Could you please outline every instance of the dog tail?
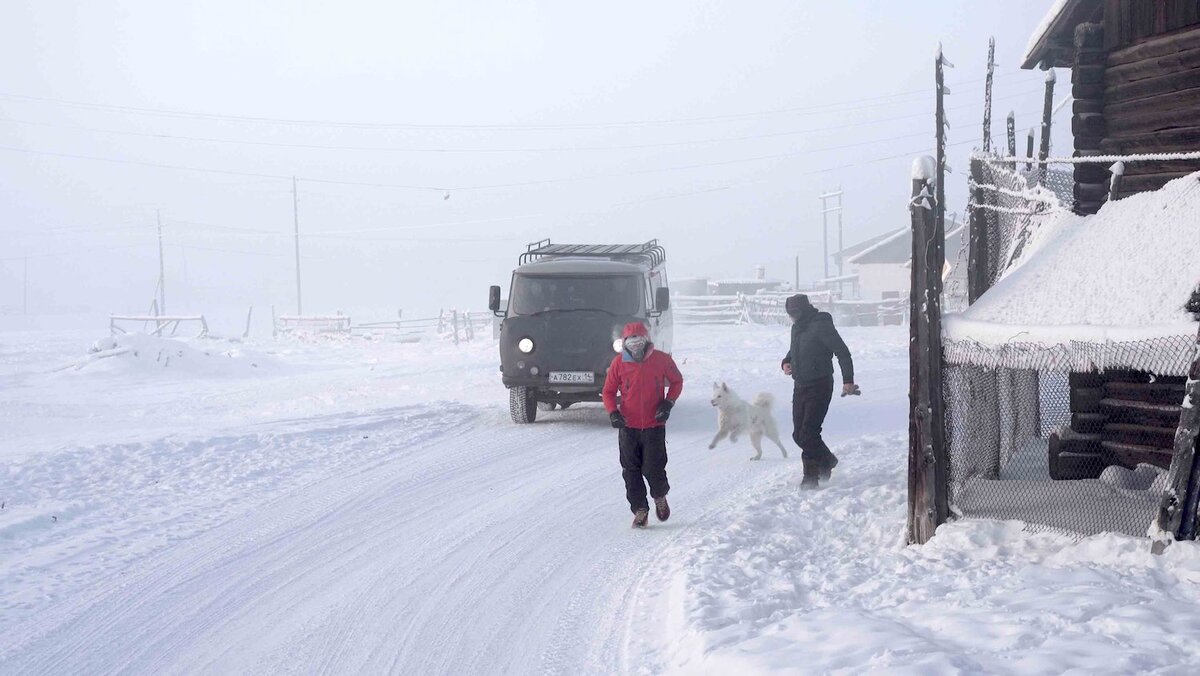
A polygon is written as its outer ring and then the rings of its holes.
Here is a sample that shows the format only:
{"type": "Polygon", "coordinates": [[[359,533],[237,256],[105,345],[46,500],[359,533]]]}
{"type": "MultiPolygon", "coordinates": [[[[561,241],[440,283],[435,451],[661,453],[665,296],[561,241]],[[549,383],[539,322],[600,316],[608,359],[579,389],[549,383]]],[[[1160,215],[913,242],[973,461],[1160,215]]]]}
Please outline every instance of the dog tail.
{"type": "Polygon", "coordinates": [[[753,403],[755,407],[771,408],[775,401],[775,396],[767,392],[762,392],[757,395],[753,403]]]}

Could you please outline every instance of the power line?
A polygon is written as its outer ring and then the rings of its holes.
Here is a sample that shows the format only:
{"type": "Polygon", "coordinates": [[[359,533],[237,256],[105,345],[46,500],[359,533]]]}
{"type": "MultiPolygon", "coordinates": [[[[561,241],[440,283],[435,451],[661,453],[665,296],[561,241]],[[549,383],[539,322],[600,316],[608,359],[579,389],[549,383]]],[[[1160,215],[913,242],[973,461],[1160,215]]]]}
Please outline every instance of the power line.
{"type": "MultiPolygon", "coordinates": [[[[733,136],[665,142],[605,145],[545,146],[502,148],[399,147],[393,146],[320,144],[235,139],[216,137],[146,132],[59,124],[41,121],[12,118],[0,118],[2,122],[31,126],[144,138],[263,147],[309,150],[421,153],[458,154],[606,151],[647,149],[690,146],[785,137],[819,133],[881,124],[929,116],[927,111],[909,114],[819,127],[733,136]]],[[[1021,97],[1042,92],[1038,89],[1020,92],[995,99],[1002,100],[1021,97]]],[[[978,104],[972,103],[946,109],[956,111],[976,108],[978,104]]]]}
{"type": "MultiPolygon", "coordinates": [[[[794,157],[821,152],[826,152],[922,136],[924,132],[906,135],[820,148],[703,163],[698,163],[571,177],[566,177],[502,183],[458,186],[437,186],[301,177],[301,181],[320,184],[399,189],[438,192],[459,192],[543,185],[636,175],[703,168],[794,157]]],[[[0,151],[4,151],[35,155],[185,171],[260,178],[275,178],[281,180],[292,180],[291,176],[223,169],[218,169],[114,158],[39,150],[9,146],[0,146],[0,151]]]]}
{"type": "MultiPolygon", "coordinates": [[[[295,119],[211,113],[85,102],[5,92],[0,92],[0,98],[116,112],[156,116],[284,125],[372,129],[431,129],[548,130],[613,128],[639,126],[656,126],[721,122],[776,115],[828,112],[838,112],[830,109],[844,107],[861,107],[866,103],[929,94],[929,89],[918,89],[811,106],[783,108],[769,110],[708,116],[633,120],[587,123],[539,124],[441,124],[352,122],[325,120],[295,119]]],[[[981,81],[982,77],[949,84],[955,87],[981,81]]],[[[1004,75],[1018,75],[1023,71],[1014,71],[1004,75]]]]}
{"type": "MultiPolygon", "coordinates": [[[[509,238],[384,238],[354,237],[360,234],[440,228],[448,228],[551,217],[601,215],[620,208],[725,191],[736,188],[767,183],[775,179],[749,180],[676,193],[615,203],[601,208],[583,212],[540,212],[487,218],[330,231],[306,232],[306,237],[360,241],[445,242],[497,242],[514,241],[509,238]]],[[[222,230],[248,237],[291,237],[292,233],[281,231],[277,232],[258,229],[168,218],[167,222],[222,230]]],[[[793,174],[787,176],[817,175],[902,158],[910,158],[930,148],[925,148],[793,174]]],[[[946,144],[946,147],[959,147],[975,143],[974,139],[946,144]]],[[[230,250],[229,253],[251,253],[230,250]]],[[[0,260],[16,260],[21,258],[17,257],[0,260]]],[[[193,245],[179,245],[201,249],[193,245]]],[[[223,251],[214,247],[212,251],[223,251]]]]}
{"type": "Polygon", "coordinates": [[[42,258],[49,258],[75,255],[100,251],[105,251],[118,250],[142,247],[157,246],[152,242],[144,242],[134,244],[120,245],[108,247],[91,247],[62,251],[0,258],[0,261],[8,261],[21,260],[25,258],[33,259],[42,258]]]}

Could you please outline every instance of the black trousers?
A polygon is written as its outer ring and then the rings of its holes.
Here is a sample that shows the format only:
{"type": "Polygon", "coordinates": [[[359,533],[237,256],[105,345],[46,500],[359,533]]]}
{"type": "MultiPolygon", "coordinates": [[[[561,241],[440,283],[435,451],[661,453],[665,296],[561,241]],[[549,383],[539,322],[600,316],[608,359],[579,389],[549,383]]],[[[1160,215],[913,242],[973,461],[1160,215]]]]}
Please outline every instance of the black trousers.
{"type": "Polygon", "coordinates": [[[830,465],[834,456],[822,438],[821,434],[824,421],[831,402],[834,386],[834,380],[832,375],[825,378],[809,381],[795,381],[793,396],[793,439],[802,450],[801,458],[805,477],[816,476],[822,466],[830,465]]]}
{"type": "Polygon", "coordinates": [[[665,426],[645,429],[620,428],[618,438],[620,460],[627,498],[632,512],[649,508],[647,497],[646,483],[648,483],[650,496],[656,498],[666,496],[670,489],[665,468],[668,460],[665,439],[665,426]]]}

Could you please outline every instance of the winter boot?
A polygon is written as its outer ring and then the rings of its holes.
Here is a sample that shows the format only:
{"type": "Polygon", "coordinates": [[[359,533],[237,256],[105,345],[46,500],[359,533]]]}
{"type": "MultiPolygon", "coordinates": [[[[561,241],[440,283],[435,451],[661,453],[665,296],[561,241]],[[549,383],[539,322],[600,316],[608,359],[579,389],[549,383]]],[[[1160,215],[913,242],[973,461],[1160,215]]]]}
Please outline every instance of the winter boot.
{"type": "Polygon", "coordinates": [[[657,519],[661,522],[664,522],[668,520],[670,516],[670,508],[665,496],[654,499],[657,519]]]}
{"type": "Polygon", "coordinates": [[[838,459],[831,451],[823,464],[819,473],[819,480],[828,482],[831,478],[832,471],[838,464],[838,459]]]}
{"type": "Polygon", "coordinates": [[[648,509],[639,509],[635,513],[632,524],[632,528],[646,528],[648,521],[648,509]]]}

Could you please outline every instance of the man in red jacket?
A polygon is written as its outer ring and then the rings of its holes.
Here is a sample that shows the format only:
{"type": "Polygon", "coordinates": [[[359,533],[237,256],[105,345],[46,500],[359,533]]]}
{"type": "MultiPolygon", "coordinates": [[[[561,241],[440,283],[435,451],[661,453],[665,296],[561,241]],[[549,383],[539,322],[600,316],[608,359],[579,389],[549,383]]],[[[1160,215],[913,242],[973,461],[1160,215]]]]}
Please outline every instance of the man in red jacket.
{"type": "Polygon", "coordinates": [[[602,396],[613,427],[619,429],[619,452],[627,499],[634,514],[633,527],[640,528],[647,526],[649,508],[645,482],[649,484],[649,495],[654,498],[657,518],[665,522],[671,514],[666,496],[670,488],[666,474],[667,455],[665,439],[665,425],[674,404],[682,390],[683,378],[671,356],[652,347],[646,326],[640,322],[631,322],[624,327],[622,352],[614,358],[608,370],[602,396]]]}

